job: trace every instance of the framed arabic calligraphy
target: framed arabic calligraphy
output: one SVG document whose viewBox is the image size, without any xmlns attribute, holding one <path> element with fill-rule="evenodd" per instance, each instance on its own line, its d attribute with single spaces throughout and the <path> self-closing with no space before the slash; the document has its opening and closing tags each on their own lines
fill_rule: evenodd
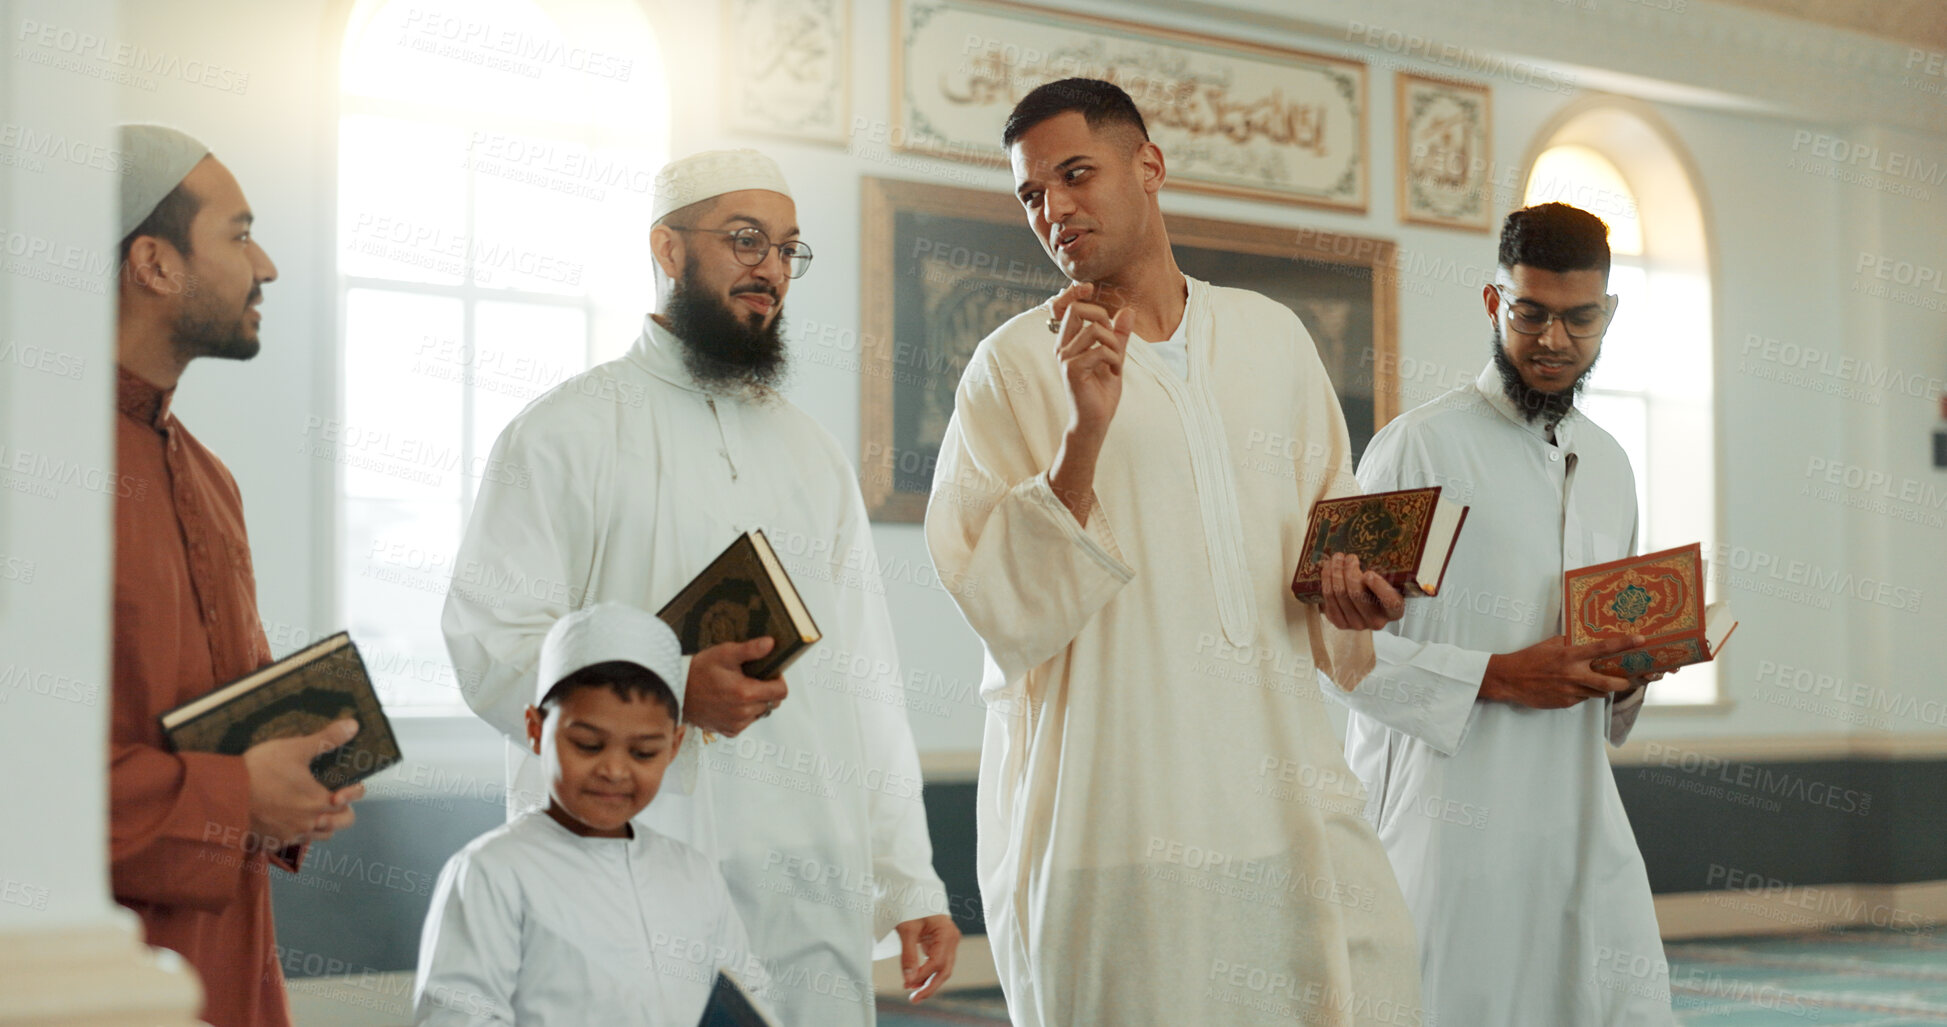
<svg viewBox="0 0 1947 1027">
<path fill-rule="evenodd" d="M 1018 202 L 1009 194 L 868 177 L 863 180 L 861 348 L 861 485 L 871 518 L 883 522 L 920 523 L 959 380 L 978 342 L 1010 318 L 1068 285 L 1024 223 Z M 1398 409 L 1397 288 L 1392 241 L 1170 214 L 1164 220 L 1182 271 L 1215 284 L 1251 289 L 1288 305 L 1305 323 L 1339 395 L 1355 457 Z"/>
<path fill-rule="evenodd" d="M 722 36 L 722 93 L 725 118 L 732 130 L 785 136 L 841 144 L 846 143 L 850 113 L 850 0 L 725 0 Z"/>
<path fill-rule="evenodd" d="M 1491 96 L 1488 87 L 1398 72 L 1396 79 L 1398 135 L 1398 199 L 1401 221 L 1489 232 L 1492 219 L 1492 191 L 1487 187 L 1491 158 Z"/>
<path fill-rule="evenodd" d="M 1077 75 L 1114 81 L 1131 95 L 1169 163 L 1171 185 L 1193 190 L 1363 212 L 1368 208 L 1367 68 L 1357 61 L 995 0 L 894 0 L 893 143 L 909 151 L 995 164 L 1005 161 L 998 139 L 1006 116 L 1022 96 L 1043 83 Z"/>
</svg>

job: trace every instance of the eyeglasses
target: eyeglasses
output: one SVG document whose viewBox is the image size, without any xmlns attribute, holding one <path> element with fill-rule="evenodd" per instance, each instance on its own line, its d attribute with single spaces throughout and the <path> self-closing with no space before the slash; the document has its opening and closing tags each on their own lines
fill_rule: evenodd
<svg viewBox="0 0 1947 1027">
<path fill-rule="evenodd" d="M 1514 299 L 1503 286 L 1496 284 L 1495 288 L 1501 295 L 1506 307 L 1510 327 L 1525 335 L 1543 335 L 1558 318 L 1563 324 L 1566 332 L 1571 338 L 1582 339 L 1600 336 L 1606 331 L 1613 315 L 1613 307 L 1605 305 L 1579 307 L 1567 312 L 1556 312 L 1536 304 Z"/>
<path fill-rule="evenodd" d="M 729 236 L 735 258 L 744 266 L 755 267 L 763 264 L 771 249 L 776 248 L 787 267 L 788 278 L 795 279 L 802 277 L 807 271 L 814 256 L 810 246 L 796 240 L 773 244 L 762 230 L 748 226 L 732 230 L 696 228 L 673 226 L 680 231 L 704 232 Z"/>
</svg>

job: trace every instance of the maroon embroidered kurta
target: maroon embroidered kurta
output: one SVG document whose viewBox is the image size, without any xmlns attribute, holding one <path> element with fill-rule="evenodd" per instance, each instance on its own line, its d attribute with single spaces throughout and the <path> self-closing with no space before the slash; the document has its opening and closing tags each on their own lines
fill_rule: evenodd
<svg viewBox="0 0 1947 1027">
<path fill-rule="evenodd" d="M 251 845 L 248 778 L 241 757 L 171 752 L 161 735 L 157 715 L 271 660 L 259 616 L 240 494 L 226 467 L 168 412 L 171 394 L 121 369 L 119 391 L 110 802 L 111 877 L 115 899 L 141 916 L 149 944 L 176 950 L 200 972 L 206 995 L 203 1018 L 216 1027 L 280 1027 L 290 1022 L 283 978 L 275 952 L 266 855 Z M 301 853 L 292 849 L 277 864 L 293 871 Z"/>
</svg>

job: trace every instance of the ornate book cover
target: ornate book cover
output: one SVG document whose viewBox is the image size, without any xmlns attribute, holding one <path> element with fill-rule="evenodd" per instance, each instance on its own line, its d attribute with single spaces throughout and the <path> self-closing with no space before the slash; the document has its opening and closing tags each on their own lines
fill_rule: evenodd
<svg viewBox="0 0 1947 1027">
<path fill-rule="evenodd" d="M 399 762 L 401 755 L 393 730 L 377 697 L 356 646 L 343 631 L 160 715 L 162 729 L 177 751 L 238 755 L 261 741 L 312 734 L 339 719 L 356 718 L 361 726 L 356 736 L 346 745 L 318 756 L 311 764 L 312 774 L 326 787 L 337 791 Z"/>
<path fill-rule="evenodd" d="M 774 639 L 774 648 L 765 657 L 745 663 L 741 670 L 754 679 L 775 679 L 821 635 L 795 587 L 760 529 L 742 534 L 657 613 L 674 630 L 687 656 L 723 642 L 744 641 L 766 634 Z"/>
<path fill-rule="evenodd" d="M 698 1027 L 778 1027 L 778 1022 L 763 1010 L 739 980 L 727 970 L 719 969 L 710 998 Z"/>
<path fill-rule="evenodd" d="M 1342 552 L 1357 553 L 1364 569 L 1376 571 L 1404 595 L 1436 595 L 1468 508 L 1441 497 L 1442 487 L 1436 486 L 1322 500 L 1314 504 L 1292 590 L 1302 602 L 1321 601 L 1321 564 L 1327 556 Z M 1435 560 L 1427 559 L 1430 544 Z"/>
<path fill-rule="evenodd" d="M 1729 631 L 1712 643 L 1713 610 L 1705 605 L 1704 568 L 1700 544 L 1694 544 L 1569 571 L 1564 574 L 1564 607 L 1568 644 L 1578 645 L 1619 635 L 1640 634 L 1648 639 L 1644 647 L 1592 661 L 1591 668 L 1600 673 L 1622 676 L 1639 676 L 1712 660 Z"/>
</svg>

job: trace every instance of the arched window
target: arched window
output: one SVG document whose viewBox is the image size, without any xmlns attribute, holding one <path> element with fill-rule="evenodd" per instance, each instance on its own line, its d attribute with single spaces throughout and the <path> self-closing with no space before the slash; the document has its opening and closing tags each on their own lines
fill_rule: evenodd
<svg viewBox="0 0 1947 1027">
<path fill-rule="evenodd" d="M 1638 550 L 1645 552 L 1701 541 L 1708 555 L 1717 537 L 1713 385 L 1714 331 L 1707 250 L 1699 198 L 1680 152 L 1645 113 L 1607 102 L 1574 112 L 1546 133 L 1527 180 L 1524 204 L 1562 201 L 1592 212 L 1609 224 L 1612 261 L 1609 291 L 1619 296 L 1619 307 L 1580 407 L 1619 441 L 1628 454 L 1636 476 L 1639 507 Z M 1675 705 L 1709 704 L 1721 700 L 1716 663 L 1687 667 L 1650 688 L 1649 702 Z"/>
<path fill-rule="evenodd" d="M 648 24 L 629 0 L 593 0 L 557 5 L 519 0 L 362 0 L 352 11 L 342 48 L 338 132 L 339 420 L 313 433 L 312 446 L 335 463 L 339 558 L 333 562 L 339 619 L 352 631 L 389 708 L 443 713 L 463 708 L 438 625 L 460 532 L 482 479 L 518 482 L 528 469 L 497 466 L 489 454 L 499 431 L 528 402 L 565 378 L 626 349 L 651 303 L 647 233 L 655 172 L 666 157 L 668 125 L 664 78 Z"/>
</svg>

